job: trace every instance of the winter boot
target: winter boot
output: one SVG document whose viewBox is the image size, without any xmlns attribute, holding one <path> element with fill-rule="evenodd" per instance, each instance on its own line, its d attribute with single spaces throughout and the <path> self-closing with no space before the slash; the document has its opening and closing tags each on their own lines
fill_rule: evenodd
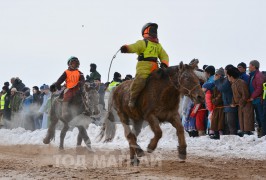
<svg viewBox="0 0 266 180">
<path fill-rule="evenodd" d="M 244 131 L 244 134 L 247 135 L 254 135 L 252 131 Z"/>
<path fill-rule="evenodd" d="M 262 136 L 262 131 L 260 127 L 258 127 L 257 130 L 257 134 L 258 138 L 261 138 Z"/>
<path fill-rule="evenodd" d="M 243 137 L 244 136 L 244 132 L 239 130 L 237 133 L 238 136 Z"/>
<path fill-rule="evenodd" d="M 199 130 L 198 132 L 198 136 L 205 136 L 205 134 L 206 136 L 205 131 Z"/>
<path fill-rule="evenodd" d="M 220 138 L 220 136 L 219 131 L 215 131 L 213 135 L 210 135 L 210 139 L 219 140 Z"/>
</svg>

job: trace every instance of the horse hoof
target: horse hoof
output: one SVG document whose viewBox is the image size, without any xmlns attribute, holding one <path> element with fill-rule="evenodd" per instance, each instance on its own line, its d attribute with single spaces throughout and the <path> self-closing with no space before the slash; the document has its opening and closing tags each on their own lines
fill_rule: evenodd
<svg viewBox="0 0 266 180">
<path fill-rule="evenodd" d="M 186 147 L 178 147 L 179 157 L 181 160 L 185 160 L 186 158 L 187 153 L 186 152 Z"/>
<path fill-rule="evenodd" d="M 151 152 L 155 151 L 149 148 L 147 148 L 147 152 L 149 153 L 153 153 Z"/>
<path fill-rule="evenodd" d="M 146 155 L 145 154 L 143 150 L 141 148 L 137 148 L 136 151 L 137 157 L 141 157 Z"/>
<path fill-rule="evenodd" d="M 86 149 L 90 152 L 95 152 L 95 150 L 90 147 L 92 146 L 86 146 Z"/>
<path fill-rule="evenodd" d="M 132 166 L 139 166 L 140 161 L 135 157 L 134 158 L 129 160 L 131 161 L 130 164 Z"/>
<path fill-rule="evenodd" d="M 65 150 L 64 149 L 64 147 L 60 146 L 59 149 L 61 151 Z"/>
<path fill-rule="evenodd" d="M 47 138 L 43 139 L 43 141 L 44 144 L 49 144 L 50 142 L 51 141 Z"/>
<path fill-rule="evenodd" d="M 178 155 L 180 160 L 186 160 L 186 155 L 184 154 L 180 154 Z"/>
<path fill-rule="evenodd" d="M 152 153 L 155 149 L 157 147 L 153 147 L 149 144 L 147 148 L 148 153 Z"/>
</svg>

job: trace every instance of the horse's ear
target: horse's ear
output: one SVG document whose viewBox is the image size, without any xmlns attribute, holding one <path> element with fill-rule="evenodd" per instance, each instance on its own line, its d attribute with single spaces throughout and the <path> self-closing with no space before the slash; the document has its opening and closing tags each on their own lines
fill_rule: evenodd
<svg viewBox="0 0 266 180">
<path fill-rule="evenodd" d="M 189 64 L 190 67 L 192 67 L 192 69 L 198 69 L 198 65 L 199 61 L 198 59 L 192 59 Z"/>
<path fill-rule="evenodd" d="M 181 61 L 179 65 L 179 70 L 182 71 L 183 71 L 184 67 L 183 61 Z"/>
</svg>

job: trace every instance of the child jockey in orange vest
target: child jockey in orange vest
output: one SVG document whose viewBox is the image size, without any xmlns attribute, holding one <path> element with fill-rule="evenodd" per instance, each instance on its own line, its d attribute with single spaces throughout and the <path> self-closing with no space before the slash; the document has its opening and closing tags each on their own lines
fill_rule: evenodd
<svg viewBox="0 0 266 180">
<path fill-rule="evenodd" d="M 63 101 L 62 108 L 62 118 L 65 120 L 67 118 L 68 114 L 68 104 L 70 100 L 74 97 L 79 90 L 81 85 L 85 82 L 85 79 L 83 73 L 78 70 L 80 63 L 77 57 L 70 57 L 67 63 L 68 65 L 68 69 L 64 71 L 64 72 L 54 84 L 50 86 L 50 90 L 51 92 L 55 92 L 57 88 L 59 90 L 61 89 L 61 85 L 64 81 L 66 82 L 65 87 L 66 85 L 66 89 L 64 91 Z"/>
</svg>

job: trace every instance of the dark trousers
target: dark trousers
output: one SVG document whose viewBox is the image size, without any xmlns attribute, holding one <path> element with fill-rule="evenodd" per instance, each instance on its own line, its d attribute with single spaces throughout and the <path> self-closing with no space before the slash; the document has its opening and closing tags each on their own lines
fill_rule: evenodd
<svg viewBox="0 0 266 180">
<path fill-rule="evenodd" d="M 261 129 L 262 127 L 262 136 L 266 135 L 266 121 L 264 117 L 264 113 L 265 114 L 263 110 L 265 110 L 264 107 L 265 102 L 264 101 L 263 106 L 261 103 L 257 104 L 255 104 L 253 105 L 255 113 L 255 117 L 256 121 L 258 124 Z"/>
<path fill-rule="evenodd" d="M 225 112 L 225 135 L 236 135 L 237 133 L 237 123 L 238 117 L 237 112 Z"/>
<path fill-rule="evenodd" d="M 266 135 L 266 99 L 264 99 L 263 102 L 263 111 L 262 124 L 261 122 L 262 126 L 262 136 Z"/>
</svg>

